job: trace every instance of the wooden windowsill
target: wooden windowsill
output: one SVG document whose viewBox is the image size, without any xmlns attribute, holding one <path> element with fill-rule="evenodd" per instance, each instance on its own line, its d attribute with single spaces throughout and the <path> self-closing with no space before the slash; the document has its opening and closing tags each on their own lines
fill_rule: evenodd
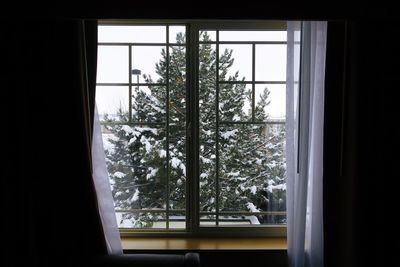
<svg viewBox="0 0 400 267">
<path fill-rule="evenodd" d="M 286 238 L 186 238 L 156 237 L 158 238 L 150 237 L 122 237 L 122 246 L 124 250 L 287 250 L 287 243 Z"/>
</svg>

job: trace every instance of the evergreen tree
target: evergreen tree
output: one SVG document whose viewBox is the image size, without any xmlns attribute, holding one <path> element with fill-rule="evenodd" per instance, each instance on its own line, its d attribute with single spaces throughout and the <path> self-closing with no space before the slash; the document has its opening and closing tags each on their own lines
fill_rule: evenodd
<svg viewBox="0 0 400 267">
<path fill-rule="evenodd" d="M 149 85 L 147 89 L 135 88 L 132 103 L 133 121 L 141 124 L 132 126 L 115 124 L 115 119 L 106 117 L 110 134 L 106 141 L 110 143 L 106 151 L 108 169 L 116 207 L 120 209 L 165 209 L 167 186 L 166 146 L 169 145 L 169 209 L 185 209 L 186 157 L 186 55 L 184 46 L 169 47 L 169 100 L 167 104 L 166 87 Z M 219 84 L 219 114 L 220 126 L 218 131 L 220 164 L 218 170 L 220 185 L 219 206 L 221 210 L 230 211 L 246 210 L 253 211 L 261 210 L 266 211 L 285 210 L 285 180 L 284 135 L 283 127 L 272 127 L 261 124 L 248 125 L 223 123 L 237 121 L 250 121 L 252 114 L 243 110 L 245 101 L 251 101 L 251 92 L 246 90 L 245 84 Z M 216 108 L 215 104 L 216 94 L 216 51 L 210 43 L 203 43 L 199 45 L 199 94 L 200 192 L 200 210 L 205 211 L 215 211 L 216 165 Z M 237 72 L 232 77 L 227 74 L 233 63 L 232 50 L 224 50 L 219 57 L 219 79 L 223 81 L 243 81 Z M 154 221 L 161 218 L 151 214 L 139 214 L 125 213 L 122 219 L 129 219 L 134 227 L 151 227 Z M 255 117 L 258 122 L 268 120 L 264 110 L 269 103 L 269 93 L 266 88 L 255 108 Z M 162 59 L 156 65 L 156 72 L 160 77 L 156 83 L 167 83 L 167 52 L 162 49 Z M 167 107 L 169 111 L 169 128 L 149 126 L 147 122 L 165 122 Z M 283 222 L 282 218 L 274 216 L 258 216 L 261 222 L 276 223 Z M 118 121 L 128 122 L 126 113 L 119 112 Z M 178 43 L 185 43 L 185 36 L 179 33 L 176 39 Z M 205 31 L 200 35 L 204 42 L 211 40 Z M 154 82 L 150 76 L 143 75 L 148 84 Z"/>
</svg>

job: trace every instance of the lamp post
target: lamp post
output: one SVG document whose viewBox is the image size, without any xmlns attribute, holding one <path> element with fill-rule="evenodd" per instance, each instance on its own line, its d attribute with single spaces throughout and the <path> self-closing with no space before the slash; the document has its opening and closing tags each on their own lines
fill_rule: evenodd
<svg viewBox="0 0 400 267">
<path fill-rule="evenodd" d="M 139 86 L 139 77 L 141 74 L 141 70 L 137 69 L 133 69 L 131 72 L 132 75 L 136 75 L 137 77 L 137 86 Z"/>
<path fill-rule="evenodd" d="M 132 75 L 136 75 L 137 77 L 137 92 L 139 92 L 139 77 L 141 74 L 141 70 L 137 69 L 132 69 L 131 73 Z M 130 100 L 131 102 L 132 95 L 130 96 Z M 142 127 L 142 125 L 139 126 Z"/>
</svg>

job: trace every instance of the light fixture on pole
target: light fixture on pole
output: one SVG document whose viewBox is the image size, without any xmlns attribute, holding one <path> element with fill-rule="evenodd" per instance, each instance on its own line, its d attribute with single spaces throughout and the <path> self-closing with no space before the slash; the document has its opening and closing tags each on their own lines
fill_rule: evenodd
<svg viewBox="0 0 400 267">
<path fill-rule="evenodd" d="M 141 70 L 137 69 L 132 69 L 131 73 L 132 75 L 136 75 L 137 77 L 137 92 L 139 92 L 139 77 L 141 74 Z M 140 126 L 141 127 L 142 127 L 141 123 Z"/>
<path fill-rule="evenodd" d="M 132 75 L 136 75 L 137 77 L 137 86 L 139 86 L 139 77 L 141 74 L 141 70 L 137 69 L 133 69 L 131 72 Z"/>
</svg>

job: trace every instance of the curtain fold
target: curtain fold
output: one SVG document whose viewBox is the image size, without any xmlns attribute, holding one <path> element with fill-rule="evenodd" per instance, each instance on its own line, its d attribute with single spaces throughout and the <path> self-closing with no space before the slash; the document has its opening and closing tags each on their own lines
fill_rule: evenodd
<svg viewBox="0 0 400 267">
<path fill-rule="evenodd" d="M 94 115 L 94 123 L 93 134 L 92 151 L 93 179 L 97 195 L 99 211 L 104 233 L 108 254 L 118 255 L 123 253 L 120 236 L 116 219 L 113 200 L 106 164 L 101 131 L 101 127 L 96 107 Z"/>
<path fill-rule="evenodd" d="M 90 153 L 89 157 L 90 159 L 94 190 L 96 195 L 97 202 L 97 206 L 104 236 L 104 240 L 108 254 L 123 254 L 120 237 L 115 215 L 114 206 L 106 165 L 102 139 L 101 128 L 96 109 L 95 102 L 96 75 L 97 65 L 97 21 L 82 21 L 81 52 L 82 63 L 83 69 L 82 73 L 84 77 L 83 86 L 84 90 L 82 95 L 83 105 L 87 109 L 84 113 L 86 124 L 87 143 L 90 147 Z"/>
<path fill-rule="evenodd" d="M 323 141 L 324 82 L 327 22 L 300 22 L 288 22 L 288 39 L 287 90 L 287 121 L 286 125 L 287 145 L 287 206 L 288 248 L 289 266 L 294 267 L 308 266 L 313 267 L 323 266 L 323 213 L 322 209 Z M 301 39 L 301 46 L 298 44 Z"/>
</svg>

